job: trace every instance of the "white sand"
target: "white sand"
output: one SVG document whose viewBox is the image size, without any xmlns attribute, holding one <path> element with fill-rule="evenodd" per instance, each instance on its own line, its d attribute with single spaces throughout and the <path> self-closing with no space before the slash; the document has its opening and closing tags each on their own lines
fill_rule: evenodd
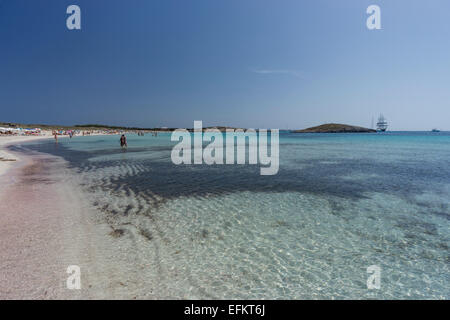
<svg viewBox="0 0 450 320">
<path fill-rule="evenodd" d="M 27 141 L 31 141 L 39 139 L 47 139 L 51 137 L 47 132 L 41 136 L 6 136 L 0 135 L 0 176 L 7 171 L 8 168 L 15 162 L 19 160 L 17 157 L 6 150 L 5 147 L 10 144 L 18 143 Z"/>
<path fill-rule="evenodd" d="M 31 156 L 19 156 L 3 149 L 6 144 L 38 139 L 43 137 L 13 137 L 0 137 L 0 157 L 17 160 L 9 162 L 1 162 L 0 189 L 0 299 L 51 299 L 134 298 L 133 291 L 127 288 L 127 271 L 117 265 L 116 257 L 118 246 L 116 240 L 109 235 L 112 229 L 98 218 L 98 214 L 91 208 L 82 192 L 72 177 L 71 172 L 64 160 L 50 155 L 38 154 Z M 68 290 L 66 283 L 68 276 L 67 271 L 68 265 L 78 265 L 81 269 L 81 290 Z M 50 165 L 52 176 L 48 175 Z M 130 266 L 134 266 L 134 262 L 130 260 Z"/>
<path fill-rule="evenodd" d="M 0 135 L 0 176 L 6 172 L 9 167 L 16 161 L 21 160 L 17 156 L 9 152 L 5 149 L 7 145 L 14 144 L 42 139 L 53 139 L 52 131 L 47 130 L 43 130 L 40 136 L 32 136 L 10 135 L 11 136 L 5 135 Z M 99 133 L 91 133 L 90 136 L 98 135 L 102 135 Z M 68 136 L 58 136 L 58 139 L 64 138 L 68 138 Z"/>
</svg>

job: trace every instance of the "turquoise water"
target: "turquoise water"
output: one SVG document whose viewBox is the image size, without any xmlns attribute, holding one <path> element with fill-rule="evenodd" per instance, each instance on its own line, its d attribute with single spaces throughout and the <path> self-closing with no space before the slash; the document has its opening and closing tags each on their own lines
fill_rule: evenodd
<svg viewBox="0 0 450 320">
<path fill-rule="evenodd" d="M 60 156 L 68 161 L 91 202 L 112 226 L 123 231 L 117 241 L 140 247 L 155 266 L 155 276 L 160 280 L 153 289 L 160 292 L 162 297 L 181 298 L 307 299 L 371 299 L 426 298 L 449 299 L 450 233 L 450 133 L 395 132 L 379 134 L 280 134 L 280 169 L 276 176 L 261 176 L 256 165 L 173 165 L 169 156 L 173 146 L 169 134 L 160 134 L 156 137 L 128 135 L 129 150 L 121 151 L 117 136 L 78 137 L 60 140 L 57 146 L 51 141 L 29 144 L 27 148 Z M 368 277 L 367 266 L 376 265 L 381 268 L 381 288 L 369 290 L 366 283 Z"/>
</svg>

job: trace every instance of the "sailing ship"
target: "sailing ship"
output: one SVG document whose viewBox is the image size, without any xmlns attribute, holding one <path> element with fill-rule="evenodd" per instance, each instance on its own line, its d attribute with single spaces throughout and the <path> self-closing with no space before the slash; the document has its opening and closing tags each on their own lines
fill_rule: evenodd
<svg viewBox="0 0 450 320">
<path fill-rule="evenodd" d="M 383 132 L 387 130 L 388 125 L 386 120 L 382 114 L 379 115 L 378 121 L 376 125 L 377 125 L 377 131 L 379 132 Z"/>
</svg>

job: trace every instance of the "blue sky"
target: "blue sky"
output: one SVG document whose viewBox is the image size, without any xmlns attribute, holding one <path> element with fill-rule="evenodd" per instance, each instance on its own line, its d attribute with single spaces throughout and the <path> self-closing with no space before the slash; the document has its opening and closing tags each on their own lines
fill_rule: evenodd
<svg viewBox="0 0 450 320">
<path fill-rule="evenodd" d="M 450 0 L 397 0 L 393 1 L 367 0 L 270 0 L 120 0 L 70 0 L 0 0 L 0 121 L 69 124 L 92 123 L 152 127 L 156 126 L 193 127 L 193 120 L 203 120 L 204 125 L 226 125 L 246 127 L 283 128 L 301 128 L 331 122 L 370 126 L 372 118 L 383 112 L 389 122 L 391 130 L 429 130 L 434 127 L 450 130 Z M 66 8 L 71 4 L 80 5 L 82 13 L 82 30 L 71 31 L 66 28 Z M 382 29 L 370 31 L 366 27 L 366 8 L 372 4 L 380 5 Z"/>
</svg>

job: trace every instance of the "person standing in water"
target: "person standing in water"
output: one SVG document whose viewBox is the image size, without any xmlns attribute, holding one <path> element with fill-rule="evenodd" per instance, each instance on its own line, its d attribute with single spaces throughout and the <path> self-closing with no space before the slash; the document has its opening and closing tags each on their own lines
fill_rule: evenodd
<svg viewBox="0 0 450 320">
<path fill-rule="evenodd" d="M 126 148 L 127 147 L 127 143 L 126 138 L 124 134 L 123 133 L 120 139 L 120 144 L 122 148 Z"/>
</svg>

